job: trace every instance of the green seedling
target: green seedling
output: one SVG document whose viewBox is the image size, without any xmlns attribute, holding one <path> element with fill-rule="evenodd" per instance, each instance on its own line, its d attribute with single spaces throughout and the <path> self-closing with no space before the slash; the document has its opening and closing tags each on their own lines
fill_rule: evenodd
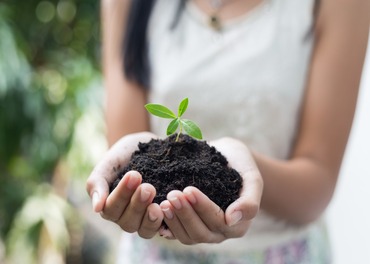
<svg viewBox="0 0 370 264">
<path fill-rule="evenodd" d="M 197 139 L 202 139 L 202 134 L 200 129 L 193 121 L 186 119 L 181 118 L 185 112 L 188 106 L 188 98 L 186 98 L 181 101 L 178 108 L 178 112 L 177 116 L 168 108 L 162 105 L 158 104 L 154 104 L 150 103 L 145 105 L 145 107 L 149 113 L 159 117 L 168 119 L 172 119 L 167 128 L 167 136 L 172 135 L 179 129 L 179 133 L 177 134 L 176 141 L 177 142 L 180 134 L 184 131 L 190 136 Z"/>
</svg>

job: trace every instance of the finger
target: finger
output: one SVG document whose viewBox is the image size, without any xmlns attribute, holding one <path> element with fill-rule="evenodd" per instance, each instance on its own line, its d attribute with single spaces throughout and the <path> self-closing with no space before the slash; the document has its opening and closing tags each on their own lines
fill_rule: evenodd
<svg viewBox="0 0 370 264">
<path fill-rule="evenodd" d="M 243 220 L 248 221 L 254 218 L 258 213 L 262 195 L 263 189 L 263 181 L 261 180 L 260 173 L 257 168 L 249 170 L 248 172 L 245 172 L 249 175 L 243 175 L 244 181 L 243 186 L 240 197 L 227 208 L 225 216 L 227 224 L 230 226 L 237 224 Z"/>
<path fill-rule="evenodd" d="M 117 171 L 122 164 L 127 161 L 127 154 L 121 153 L 117 153 L 119 149 L 118 147 L 109 150 L 106 155 L 98 164 L 93 170 L 87 181 L 87 191 L 92 200 L 94 212 L 100 212 L 104 209 L 105 202 L 109 194 L 109 187 L 117 177 Z"/>
<path fill-rule="evenodd" d="M 217 242 L 221 241 L 219 235 L 211 232 L 189 203 L 183 193 L 179 191 L 171 191 L 167 196 L 168 201 L 170 202 L 174 210 L 174 212 L 184 228 L 187 234 L 186 239 L 188 239 L 193 243 L 203 243 L 205 242 L 210 243 Z M 181 238 L 178 239 L 181 240 Z"/>
<path fill-rule="evenodd" d="M 208 228 L 209 230 L 219 232 L 223 233 L 226 226 L 225 224 L 224 213 L 222 209 L 216 204 L 212 201 L 204 194 L 200 190 L 195 187 L 190 186 L 185 188 L 183 192 L 187 200 L 192 206 L 192 207 Z"/>
<path fill-rule="evenodd" d="M 188 200 L 191 201 L 192 206 L 199 216 L 207 226 L 214 234 L 213 238 L 215 242 L 220 242 L 228 238 L 232 238 L 241 237 L 246 233 L 251 223 L 251 222 L 246 220 L 242 221 L 244 216 L 237 213 L 237 215 L 231 215 L 239 220 L 238 224 L 231 226 L 227 224 L 226 220 L 226 216 L 222 209 L 213 202 L 205 195 L 201 191 L 194 187 L 188 187 L 183 190 Z"/>
<path fill-rule="evenodd" d="M 176 239 L 172 232 L 168 227 L 162 226 L 161 226 L 159 231 L 159 235 L 165 238 L 170 240 L 174 240 Z"/>
<path fill-rule="evenodd" d="M 131 198 L 133 194 L 137 188 L 141 183 L 142 179 L 141 175 L 136 171 L 130 171 L 126 173 L 117 186 L 108 197 L 105 204 L 102 215 L 103 218 L 111 220 L 115 222 L 119 219 L 126 208 L 130 202 Z"/>
<path fill-rule="evenodd" d="M 89 178 L 87 182 L 87 191 L 89 195 L 92 200 L 92 206 L 94 211 L 98 213 L 102 211 L 105 205 L 106 200 L 109 194 L 109 186 L 107 182 L 104 178 Z"/>
<path fill-rule="evenodd" d="M 89 177 L 87 181 L 86 188 L 88 194 L 92 200 L 92 202 L 93 208 L 95 212 L 101 212 L 103 209 L 107 198 L 109 194 L 109 185 L 110 185 L 109 181 L 107 177 L 104 177 L 107 173 L 106 167 L 104 163 L 105 162 L 100 162 L 94 169 Z M 107 170 L 109 172 L 113 169 L 111 168 Z"/>
<path fill-rule="evenodd" d="M 226 222 L 228 226 L 233 226 L 244 221 L 248 221 L 255 217 L 259 209 L 263 188 L 263 181 L 257 166 L 248 148 L 241 142 L 228 138 L 212 142 L 213 145 L 227 157 L 230 163 L 230 166 L 237 170 L 243 178 L 243 186 L 239 198 L 226 209 L 225 216 Z"/>
<path fill-rule="evenodd" d="M 167 200 L 164 200 L 160 205 L 161 208 L 164 215 L 164 220 L 168 227 L 171 232 L 170 234 L 166 234 L 164 231 L 162 234 L 169 235 L 171 234 L 177 239 L 184 244 L 192 244 L 190 239 L 186 231 L 179 220 L 174 212 L 174 209 L 171 203 Z"/>
<path fill-rule="evenodd" d="M 93 198 L 93 193 L 98 193 L 94 197 L 98 197 L 100 202 L 104 196 L 107 196 L 110 184 L 114 182 L 117 177 L 117 172 L 123 164 L 127 164 L 131 158 L 132 153 L 138 148 L 138 142 L 146 142 L 156 136 L 153 133 L 143 132 L 125 136 L 115 143 L 107 152 L 103 158 L 95 167 L 89 177 L 87 183 L 87 191 L 89 195 Z M 102 205 L 103 204 L 99 203 L 95 211 L 102 211 Z"/>
<path fill-rule="evenodd" d="M 138 231 L 140 226 L 142 222 L 148 206 L 151 204 L 155 195 L 155 189 L 152 185 L 147 183 L 142 183 L 136 190 L 132 196 L 131 200 L 120 218 L 117 222 L 123 230 L 130 233 Z"/>
<path fill-rule="evenodd" d="M 163 218 L 163 214 L 159 205 L 155 203 L 153 203 L 148 206 L 144 217 L 138 231 L 139 236 L 140 236 L 147 239 L 152 238 L 159 230 L 162 224 Z"/>
</svg>

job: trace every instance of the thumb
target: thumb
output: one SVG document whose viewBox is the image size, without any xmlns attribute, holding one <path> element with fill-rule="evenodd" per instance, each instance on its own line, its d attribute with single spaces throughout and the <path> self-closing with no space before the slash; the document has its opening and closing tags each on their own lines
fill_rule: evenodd
<svg viewBox="0 0 370 264">
<path fill-rule="evenodd" d="M 96 178 L 94 179 L 89 179 L 87 182 L 87 191 L 92 201 L 92 206 L 94 211 L 98 213 L 102 211 L 104 208 L 106 200 L 109 194 L 109 187 L 107 182 L 102 178 Z"/>
<path fill-rule="evenodd" d="M 232 226 L 236 225 L 244 221 L 249 221 L 253 219 L 257 214 L 259 210 L 259 204 L 255 202 L 245 199 L 241 197 L 233 203 L 226 209 L 225 216 L 226 224 L 231 227 Z"/>
<path fill-rule="evenodd" d="M 255 177 L 255 179 L 244 182 L 240 197 L 235 201 L 226 209 L 225 214 L 225 218 L 227 225 L 232 226 L 242 221 L 249 221 L 253 219 L 257 214 L 259 210 L 260 206 L 261 199 L 263 187 L 263 182 L 261 178 Z M 246 189 L 245 185 L 249 185 Z"/>
</svg>

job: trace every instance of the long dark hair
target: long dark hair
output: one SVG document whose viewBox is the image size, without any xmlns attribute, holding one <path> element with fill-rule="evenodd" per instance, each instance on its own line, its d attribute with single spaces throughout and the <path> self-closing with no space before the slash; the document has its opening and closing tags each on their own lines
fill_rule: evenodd
<svg viewBox="0 0 370 264">
<path fill-rule="evenodd" d="M 150 89 L 150 78 L 151 72 L 149 58 L 148 54 L 147 31 L 148 24 L 152 10 L 156 0 L 131 0 L 131 6 L 128 18 L 126 31 L 123 44 L 123 67 L 125 75 L 128 79 L 137 83 L 146 89 Z M 187 0 L 180 0 L 176 14 L 173 22 L 171 28 L 175 27 L 179 20 L 183 9 Z M 313 11 L 314 18 L 316 19 L 318 13 L 321 0 L 315 0 Z"/>
<path fill-rule="evenodd" d="M 131 0 L 131 5 L 127 23 L 126 31 L 123 43 L 123 66 L 126 77 L 130 80 L 135 81 L 142 86 L 149 89 L 150 83 L 150 67 L 148 55 L 148 46 L 146 34 L 147 34 L 147 27 L 151 12 L 156 0 Z"/>
</svg>

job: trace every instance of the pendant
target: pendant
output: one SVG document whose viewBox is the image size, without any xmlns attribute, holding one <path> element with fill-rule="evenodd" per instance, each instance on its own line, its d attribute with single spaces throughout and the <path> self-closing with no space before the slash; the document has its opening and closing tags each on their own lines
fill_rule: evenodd
<svg viewBox="0 0 370 264">
<path fill-rule="evenodd" d="M 215 14 L 214 14 L 209 17 L 209 23 L 210 27 L 217 31 L 221 31 L 222 29 L 221 21 L 220 21 L 219 17 Z"/>
</svg>

